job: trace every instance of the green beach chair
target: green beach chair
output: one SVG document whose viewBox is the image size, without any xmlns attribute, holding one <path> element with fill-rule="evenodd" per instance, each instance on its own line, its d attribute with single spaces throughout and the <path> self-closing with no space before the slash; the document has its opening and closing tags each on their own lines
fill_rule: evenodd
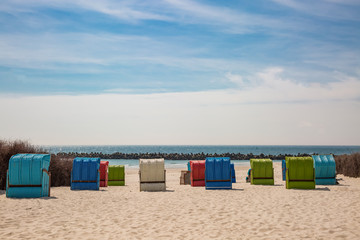
<svg viewBox="0 0 360 240">
<path fill-rule="evenodd" d="M 271 159 L 250 159 L 251 171 L 250 177 L 251 179 L 251 184 L 258 185 L 274 185 L 274 174 L 273 163 Z"/>
<path fill-rule="evenodd" d="M 286 188 L 289 189 L 295 188 L 298 189 L 315 189 L 315 174 L 314 165 L 312 157 L 285 157 L 286 165 L 287 168 L 286 173 Z"/>
<path fill-rule="evenodd" d="M 108 179 L 108 186 L 124 186 L 125 184 L 125 167 L 122 165 L 111 165 L 109 166 Z"/>
</svg>

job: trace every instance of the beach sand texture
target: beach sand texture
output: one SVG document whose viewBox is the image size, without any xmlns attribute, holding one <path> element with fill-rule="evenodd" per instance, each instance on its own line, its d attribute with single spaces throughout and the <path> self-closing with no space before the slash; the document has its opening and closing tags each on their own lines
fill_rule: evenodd
<svg viewBox="0 0 360 240">
<path fill-rule="evenodd" d="M 261 186 L 244 183 L 248 167 L 236 167 L 237 183 L 233 184 L 233 190 L 207 190 L 203 187 L 193 187 L 179 184 L 180 169 L 167 169 L 167 192 L 139 192 L 138 170 L 126 170 L 126 187 L 112 186 L 96 191 L 71 191 L 69 187 L 56 187 L 51 189 L 51 197 L 42 199 L 9 199 L 5 197 L 5 191 L 0 192 L 0 239 L 306 239 L 360 239 L 360 179 L 350 178 L 338 175 L 342 180 L 338 186 L 316 186 L 316 190 L 287 190 L 281 178 L 281 163 L 274 163 L 275 171 L 275 186 Z"/>
</svg>

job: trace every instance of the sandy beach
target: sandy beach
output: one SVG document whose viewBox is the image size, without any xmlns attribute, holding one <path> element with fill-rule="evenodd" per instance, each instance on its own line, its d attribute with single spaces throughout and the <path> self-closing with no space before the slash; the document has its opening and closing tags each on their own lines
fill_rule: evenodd
<svg viewBox="0 0 360 240">
<path fill-rule="evenodd" d="M 331 186 L 316 186 L 316 190 L 287 190 L 281 178 L 281 165 L 275 162 L 275 186 L 255 186 L 245 182 L 245 177 L 248 167 L 236 166 L 237 183 L 233 184 L 233 190 L 207 190 L 203 187 L 193 187 L 179 184 L 180 169 L 167 169 L 167 192 L 139 192 L 138 170 L 126 170 L 126 186 L 101 188 L 101 191 L 71 191 L 69 187 L 55 187 L 51 189 L 51 197 L 40 199 L 10 199 L 5 197 L 5 191 L 0 192 L 0 239 L 360 239 L 360 179 L 350 178 L 338 174 L 337 178 L 342 178 L 339 185 Z"/>
</svg>

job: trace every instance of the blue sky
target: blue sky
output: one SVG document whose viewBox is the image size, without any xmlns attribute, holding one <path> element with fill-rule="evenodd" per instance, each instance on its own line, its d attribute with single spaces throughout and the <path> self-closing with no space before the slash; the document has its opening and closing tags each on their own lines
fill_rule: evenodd
<svg viewBox="0 0 360 240">
<path fill-rule="evenodd" d="M 60 122 L 47 125 L 33 115 L 28 126 L 33 131 L 20 127 L 9 118 L 0 120 L 7 126 L 1 129 L 5 138 L 25 138 L 40 144 L 209 144 L 360 144 L 358 125 L 360 92 L 360 2 L 356 0 L 311 0 L 221 1 L 199 1 L 177 0 L 149 1 L 37 0 L 4 0 L 0 6 L 0 108 L 5 114 L 17 116 L 28 109 L 27 103 L 32 103 L 32 109 L 50 109 L 62 105 L 61 115 L 91 118 L 93 109 L 84 107 L 84 102 L 103 103 L 98 108 L 103 109 L 102 118 L 113 118 L 115 122 L 89 122 L 88 128 L 75 124 Z M 119 123 L 134 123 L 127 134 L 127 140 L 116 138 L 117 134 L 125 132 L 122 128 L 111 134 Z M 228 121 L 226 130 L 218 118 L 212 118 L 210 113 L 229 115 L 239 121 Z M 305 116 L 311 113 L 317 116 L 309 119 L 300 117 L 299 121 L 283 130 L 283 126 L 291 122 L 290 116 L 301 114 Z M 99 125 L 106 127 L 97 128 L 102 139 L 91 141 L 85 133 Z M 333 119 L 331 124 L 320 119 L 320 114 L 345 114 L 345 118 Z M 76 127 L 85 137 L 71 141 L 67 137 Z M 137 130 L 142 122 L 151 122 L 153 131 L 142 129 L 142 134 Z M 243 115 L 276 120 L 255 122 L 249 117 L 242 122 Z M 168 114 L 175 125 L 164 128 L 163 122 Z M 318 138 L 308 141 L 308 134 L 314 133 L 314 128 L 321 132 Z M 148 109 L 158 109 L 145 117 L 134 114 Z M 113 109 L 127 112 L 134 117 L 112 114 Z M 246 139 L 235 138 L 231 133 L 241 134 L 249 129 Z M 210 140 L 209 129 L 216 129 L 217 140 Z M 48 133 L 55 131 L 65 135 L 55 139 Z M 205 118 L 209 118 L 207 127 L 199 131 Z M 195 115 L 191 123 L 183 119 L 190 114 Z M 302 135 L 298 140 L 292 139 L 290 132 Z M 129 106 L 121 108 L 117 101 L 126 101 Z M 74 112 L 70 109 L 74 106 L 87 111 Z M 160 132 L 161 137 L 155 140 L 151 136 Z M 290 118 L 278 118 L 286 112 Z M 257 131 L 260 125 L 266 127 Z M 46 130 L 38 132 L 46 125 Z M 161 111 L 168 113 L 162 116 Z M 252 136 L 257 135 L 261 140 Z"/>
</svg>

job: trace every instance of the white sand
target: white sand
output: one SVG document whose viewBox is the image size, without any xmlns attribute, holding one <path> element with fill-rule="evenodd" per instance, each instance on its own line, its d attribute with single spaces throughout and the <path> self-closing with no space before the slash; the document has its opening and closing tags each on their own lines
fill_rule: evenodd
<svg viewBox="0 0 360 240">
<path fill-rule="evenodd" d="M 52 198 L 43 199 L 7 199 L 3 190 L 0 196 L 0 239 L 304 239 L 360 239 L 360 180 L 337 175 L 343 179 L 340 185 L 330 186 L 317 186 L 316 190 L 287 190 L 281 180 L 281 165 L 275 162 L 275 186 L 256 186 L 245 183 L 246 167 L 236 167 L 237 183 L 233 184 L 233 190 L 206 190 L 202 187 L 193 188 L 188 185 L 179 185 L 180 169 L 167 169 L 167 192 L 139 192 L 139 188 L 137 170 L 126 170 L 126 187 L 115 187 L 101 188 L 101 191 L 71 191 L 69 187 L 57 187 L 51 189 Z"/>
</svg>

